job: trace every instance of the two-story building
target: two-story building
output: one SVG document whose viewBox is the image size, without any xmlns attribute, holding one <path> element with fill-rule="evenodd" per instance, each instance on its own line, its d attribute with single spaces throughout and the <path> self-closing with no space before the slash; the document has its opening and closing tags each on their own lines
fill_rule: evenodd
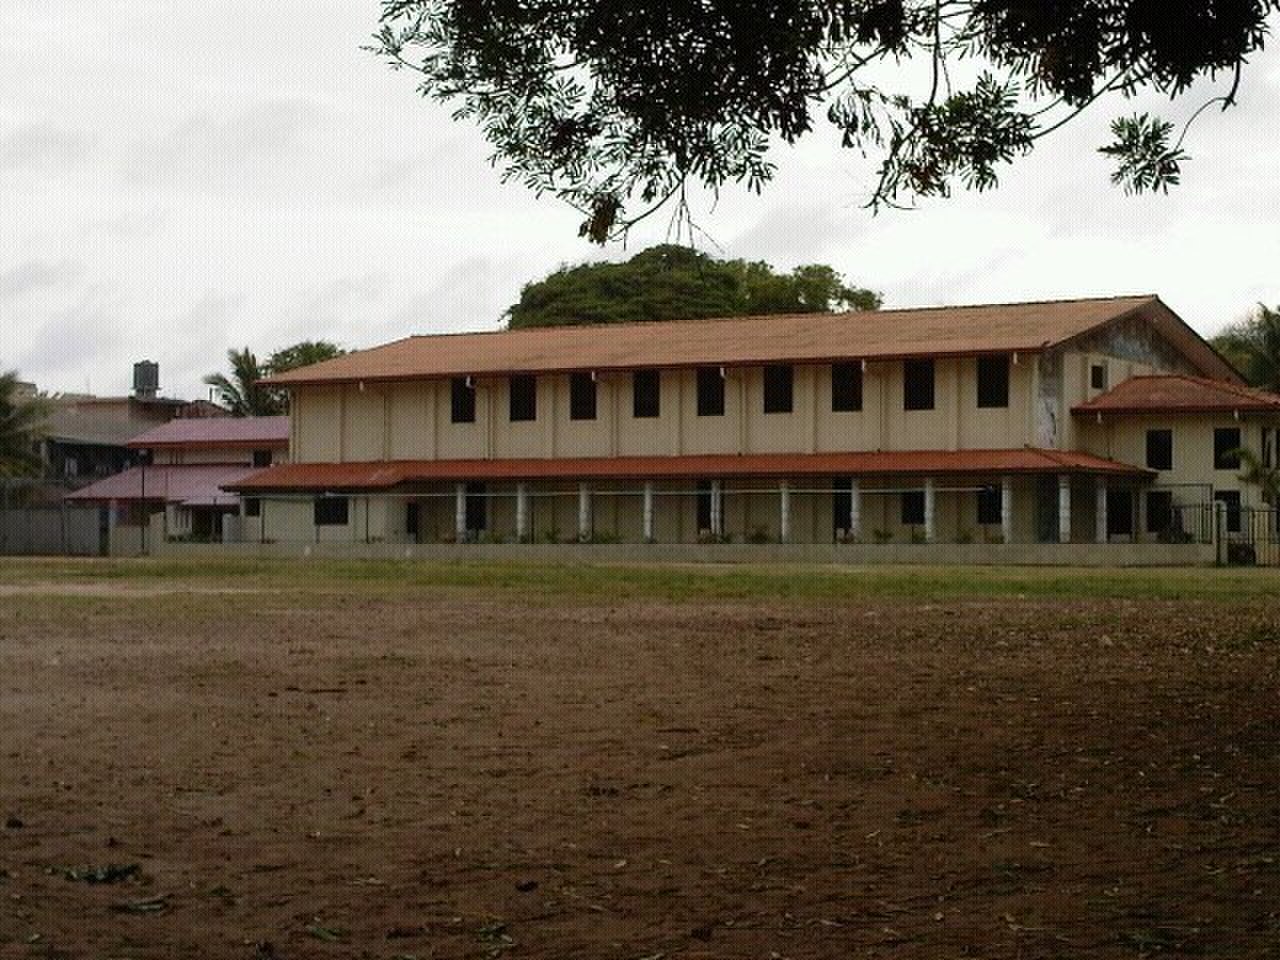
<svg viewBox="0 0 1280 960">
<path fill-rule="evenodd" d="M 1258 493 L 1241 483 L 1232 453 L 1240 446 L 1274 457 L 1280 398 L 1247 389 L 1231 366 L 1156 296 L 542 329 L 413 337 L 282 374 L 267 381 L 290 392 L 290 460 L 227 485 L 247 497 L 243 535 L 264 542 L 367 542 L 612 540 L 674 542 L 1106 542 L 1195 536 L 1206 504 L 1255 505 Z"/>
</svg>

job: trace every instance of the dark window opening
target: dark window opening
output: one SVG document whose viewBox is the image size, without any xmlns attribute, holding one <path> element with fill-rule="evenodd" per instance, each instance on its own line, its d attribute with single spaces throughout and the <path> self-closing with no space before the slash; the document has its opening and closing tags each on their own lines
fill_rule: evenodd
<svg viewBox="0 0 1280 960">
<path fill-rule="evenodd" d="M 314 502 L 314 525 L 319 526 L 346 526 L 349 520 L 349 498 L 335 497 L 319 497 Z"/>
<path fill-rule="evenodd" d="M 723 416 L 725 411 L 725 386 L 724 379 L 719 368 L 705 367 L 697 369 L 697 415 L 701 417 L 714 416 Z"/>
<path fill-rule="evenodd" d="M 833 363 L 831 370 L 831 412 L 861 412 L 863 399 L 863 381 L 861 363 Z"/>
<path fill-rule="evenodd" d="M 904 410 L 911 411 L 933 410 L 935 405 L 935 368 L 933 359 L 906 360 L 903 365 L 904 377 Z"/>
<path fill-rule="evenodd" d="M 977 407 L 982 408 L 1006 408 L 1009 404 L 1009 390 L 1010 368 L 1009 357 L 1002 355 L 979 357 L 977 361 Z"/>
<path fill-rule="evenodd" d="M 1001 486 L 985 486 L 977 493 L 977 524 L 982 525 L 991 525 L 1003 523 L 1003 495 Z"/>
<path fill-rule="evenodd" d="M 474 385 L 468 383 L 467 378 L 452 378 L 451 385 L 451 422 L 456 424 L 476 422 L 476 391 Z"/>
<path fill-rule="evenodd" d="M 273 451 L 268 448 L 263 450 L 254 450 L 252 453 L 252 465 L 256 468 L 265 468 L 271 466 L 273 461 Z"/>
<path fill-rule="evenodd" d="M 696 524 L 698 533 L 712 530 L 712 497 L 711 482 L 706 480 L 697 482 L 696 493 Z"/>
<path fill-rule="evenodd" d="M 763 372 L 763 410 L 764 414 L 791 413 L 793 409 L 794 368 L 789 365 L 766 365 Z"/>
<path fill-rule="evenodd" d="M 522 422 L 535 421 L 537 417 L 537 382 L 536 377 L 529 375 L 517 375 L 509 378 L 509 418 L 511 422 Z"/>
<path fill-rule="evenodd" d="M 833 479 L 833 532 L 843 531 L 848 533 L 852 525 L 852 478 L 845 477 Z"/>
<path fill-rule="evenodd" d="M 1214 468 L 1220 470 L 1232 470 L 1239 469 L 1241 465 L 1240 451 L 1241 445 L 1241 432 L 1239 428 L 1215 428 L 1214 433 Z"/>
<path fill-rule="evenodd" d="M 1133 536 L 1133 510 L 1134 504 L 1132 491 L 1124 489 L 1107 489 L 1106 494 L 1106 501 L 1107 517 L 1106 532 L 1108 537 Z"/>
<path fill-rule="evenodd" d="M 573 373 L 570 377 L 570 420 L 595 420 L 597 416 L 597 382 L 590 373 Z"/>
<path fill-rule="evenodd" d="M 1107 369 L 1106 364 L 1092 364 L 1090 370 L 1090 380 L 1091 388 L 1095 390 L 1106 390 L 1108 382 Z"/>
<path fill-rule="evenodd" d="M 1242 503 L 1240 491 L 1220 491 L 1215 494 L 1215 501 L 1222 502 L 1226 508 L 1226 529 L 1228 533 L 1240 533 L 1242 528 Z"/>
<path fill-rule="evenodd" d="M 659 370 L 638 370 L 633 373 L 633 418 L 656 418 L 660 416 L 661 379 Z"/>
<path fill-rule="evenodd" d="M 255 518 L 261 516 L 261 500 L 258 498 L 245 498 L 244 503 L 244 512 L 245 516 Z"/>
<path fill-rule="evenodd" d="M 916 526 L 923 525 L 925 521 L 925 494 L 921 489 L 914 491 L 904 491 L 901 496 L 901 521 L 902 525 Z"/>
<path fill-rule="evenodd" d="M 488 501 L 485 484 L 481 483 L 468 483 L 465 488 L 465 527 L 468 532 L 483 532 L 487 527 L 487 509 Z"/>
<path fill-rule="evenodd" d="M 1147 491 L 1146 498 L 1146 532 L 1157 534 L 1168 534 L 1172 532 L 1174 524 L 1173 501 L 1172 491 L 1164 490 Z"/>
<path fill-rule="evenodd" d="M 1173 438 L 1171 429 L 1151 429 L 1146 432 L 1146 464 L 1149 469 L 1167 471 L 1173 469 Z"/>
</svg>

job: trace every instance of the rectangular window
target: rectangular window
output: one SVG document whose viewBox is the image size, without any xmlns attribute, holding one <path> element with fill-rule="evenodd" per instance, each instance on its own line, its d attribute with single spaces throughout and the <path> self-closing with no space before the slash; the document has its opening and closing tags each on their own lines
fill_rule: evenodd
<svg viewBox="0 0 1280 960">
<path fill-rule="evenodd" d="M 660 416 L 661 376 L 659 370 L 638 370 L 633 373 L 633 418 L 656 418 Z"/>
<path fill-rule="evenodd" d="M 260 517 L 261 513 L 261 502 L 260 498 L 250 497 L 244 499 L 244 513 L 246 517 Z"/>
<path fill-rule="evenodd" d="M 723 416 L 725 411 L 725 390 L 724 379 L 719 368 L 713 367 L 704 367 L 697 370 L 697 415 L 701 417 Z"/>
<path fill-rule="evenodd" d="M 1174 528 L 1173 497 L 1172 491 L 1164 490 L 1153 490 L 1146 493 L 1146 532 L 1161 535 L 1168 535 L 1172 533 Z"/>
<path fill-rule="evenodd" d="M 265 468 L 271 466 L 273 461 L 273 451 L 269 449 L 264 450 L 254 450 L 252 454 L 252 465 L 256 468 Z"/>
<path fill-rule="evenodd" d="M 1107 368 L 1105 364 L 1092 364 L 1090 370 L 1090 384 L 1092 389 L 1100 391 L 1106 390 L 1108 383 Z"/>
<path fill-rule="evenodd" d="M 1241 495 L 1239 491 L 1217 491 L 1215 495 L 1215 501 L 1224 503 L 1226 507 L 1226 529 L 1228 533 L 1241 533 L 1242 507 Z"/>
<path fill-rule="evenodd" d="M 764 414 L 789 413 L 793 412 L 793 392 L 794 378 L 793 367 L 789 365 L 766 365 L 763 371 L 763 410 Z"/>
<path fill-rule="evenodd" d="M 456 377 L 451 379 L 451 422 L 456 424 L 469 423 L 474 423 L 476 418 L 476 391 L 474 385 L 470 384 L 467 378 L 461 377 Z"/>
<path fill-rule="evenodd" d="M 906 360 L 903 365 L 904 379 L 904 410 L 911 411 L 933 410 L 935 405 L 935 368 L 933 359 Z"/>
<path fill-rule="evenodd" d="M 831 370 L 831 412 L 861 412 L 863 399 L 862 394 L 863 380 L 861 364 L 856 362 L 833 364 Z"/>
<path fill-rule="evenodd" d="M 985 486 L 977 493 L 977 524 L 982 525 L 992 525 L 1002 523 L 1003 516 L 1002 491 L 1001 486 Z"/>
<path fill-rule="evenodd" d="M 1214 468 L 1220 470 L 1235 470 L 1240 468 L 1241 463 L 1239 452 L 1241 445 L 1241 432 L 1239 428 L 1215 428 L 1214 433 Z"/>
<path fill-rule="evenodd" d="M 319 497 L 314 500 L 314 525 L 319 526 L 346 526 L 349 519 L 349 499 L 342 497 Z"/>
<path fill-rule="evenodd" d="M 977 362 L 977 407 L 982 408 L 1007 408 L 1009 404 L 1009 388 L 1010 370 L 1009 357 L 1002 355 L 978 357 Z"/>
<path fill-rule="evenodd" d="M 571 373 L 570 378 L 570 420 L 595 420 L 597 416 L 597 382 L 590 373 Z"/>
<path fill-rule="evenodd" d="M 535 421 L 537 417 L 537 382 L 536 377 L 529 375 L 517 375 L 509 378 L 509 418 L 511 422 L 522 422 Z"/>
<path fill-rule="evenodd" d="M 1173 470 L 1173 441 L 1171 429 L 1151 429 L 1146 431 L 1146 464 L 1149 469 L 1163 471 Z"/>
<path fill-rule="evenodd" d="M 916 490 L 912 491 L 904 491 L 901 495 L 901 521 L 902 525 L 916 526 L 923 525 L 925 521 L 925 495 L 923 490 Z"/>
</svg>

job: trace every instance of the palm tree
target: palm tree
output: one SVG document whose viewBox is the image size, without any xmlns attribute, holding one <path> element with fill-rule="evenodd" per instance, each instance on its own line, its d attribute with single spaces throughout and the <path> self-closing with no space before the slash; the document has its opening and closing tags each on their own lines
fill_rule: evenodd
<svg viewBox="0 0 1280 960">
<path fill-rule="evenodd" d="M 267 373 L 247 346 L 242 350 L 228 350 L 228 362 L 231 369 L 231 375 L 216 373 L 205 376 L 204 382 L 215 389 L 220 403 L 238 417 L 275 415 L 283 412 L 284 404 L 276 392 L 262 386 L 258 383 Z"/>
<path fill-rule="evenodd" d="M 26 397 L 19 394 L 17 373 L 11 371 L 0 375 L 0 476 L 9 477 L 39 473 L 42 462 L 37 446 L 50 411 L 50 406 L 46 398 L 39 396 Z"/>
<path fill-rule="evenodd" d="M 1280 392 L 1280 307 L 1272 309 L 1260 304 L 1257 311 L 1252 317 L 1228 327 L 1213 340 L 1213 345 L 1237 367 L 1251 385 L 1275 392 Z"/>
<path fill-rule="evenodd" d="M 1251 450 L 1242 449 L 1236 452 L 1240 458 L 1243 469 L 1240 480 L 1245 483 L 1259 487 L 1264 501 L 1275 506 L 1280 506 L 1280 468 L 1265 466 L 1260 458 Z"/>
</svg>

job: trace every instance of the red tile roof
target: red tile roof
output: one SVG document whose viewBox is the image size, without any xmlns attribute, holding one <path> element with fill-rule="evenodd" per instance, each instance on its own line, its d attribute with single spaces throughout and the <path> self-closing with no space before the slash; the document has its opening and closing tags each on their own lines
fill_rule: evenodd
<svg viewBox="0 0 1280 960">
<path fill-rule="evenodd" d="M 155 501 L 192 506 L 233 505 L 239 501 L 235 495 L 225 492 L 226 487 L 257 471 L 248 465 L 201 464 L 197 465 L 162 465 L 131 468 L 68 494 L 67 500 L 89 502 L 118 501 L 122 502 Z"/>
<path fill-rule="evenodd" d="M 1280 395 L 1226 381 L 1175 374 L 1136 376 L 1119 383 L 1111 390 L 1073 408 L 1073 412 L 1081 415 L 1098 414 L 1242 412 L 1272 412 L 1280 414 Z"/>
<path fill-rule="evenodd" d="M 298 463 L 273 466 L 229 484 L 225 488 L 244 492 L 301 490 L 320 491 L 383 490 L 414 482 L 538 479 L 572 480 L 613 479 L 639 480 L 720 477 L 785 477 L 859 475 L 927 475 L 1075 473 L 1141 476 L 1149 474 L 1147 470 L 1084 453 L 1024 448 L 1004 450 L 966 451 L 882 451 L 806 454 L 691 455 L 667 457 L 410 461 L 383 461 L 348 463 Z"/>
<path fill-rule="evenodd" d="M 287 446 L 290 435 L 290 418 L 285 416 L 235 418 L 222 417 L 175 419 L 133 437 L 126 445 L 138 449 L 146 448 L 275 447 Z"/>
<path fill-rule="evenodd" d="M 1194 356 L 1194 361 L 1215 375 L 1230 376 L 1229 367 L 1193 332 L 1153 295 L 993 305 L 920 308 L 837 314 L 812 314 L 540 328 L 498 332 L 416 336 L 280 374 L 265 381 L 276 385 L 453 376 L 723 365 L 728 366 L 780 362 L 817 362 L 838 359 L 894 359 L 917 356 L 969 356 L 987 353 L 1035 352 L 1093 331 L 1120 318 L 1142 311 Z"/>
</svg>

